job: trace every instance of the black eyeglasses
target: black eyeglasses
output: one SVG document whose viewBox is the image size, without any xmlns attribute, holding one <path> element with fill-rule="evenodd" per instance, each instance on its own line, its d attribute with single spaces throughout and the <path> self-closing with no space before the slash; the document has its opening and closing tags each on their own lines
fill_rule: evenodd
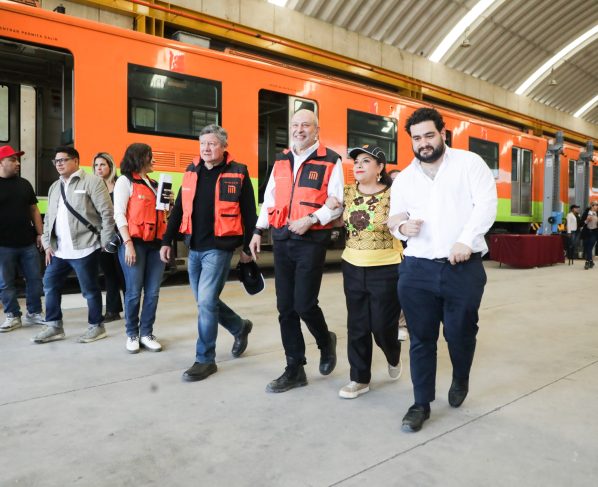
<svg viewBox="0 0 598 487">
<path fill-rule="evenodd" d="M 51 161 L 56 167 L 56 165 L 65 163 L 68 161 L 73 159 L 73 157 L 68 157 L 66 158 L 54 159 Z"/>
</svg>

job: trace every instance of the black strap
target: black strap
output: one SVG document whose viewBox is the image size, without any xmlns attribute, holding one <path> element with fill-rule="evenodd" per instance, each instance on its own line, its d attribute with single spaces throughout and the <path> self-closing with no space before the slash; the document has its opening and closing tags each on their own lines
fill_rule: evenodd
<svg viewBox="0 0 598 487">
<path fill-rule="evenodd" d="M 94 226 L 71 206 L 67 200 L 64 187 L 64 183 L 61 182 L 60 185 L 62 198 L 67 208 L 86 228 L 96 235 L 100 237 L 100 231 Z"/>
</svg>

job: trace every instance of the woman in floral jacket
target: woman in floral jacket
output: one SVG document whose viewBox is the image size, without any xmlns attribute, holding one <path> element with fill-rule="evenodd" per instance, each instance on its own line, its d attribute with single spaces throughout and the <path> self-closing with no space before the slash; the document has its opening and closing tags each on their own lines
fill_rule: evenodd
<svg viewBox="0 0 598 487">
<path fill-rule="evenodd" d="M 354 161 L 355 184 L 345 186 L 343 219 L 346 233 L 346 246 L 342 256 L 342 269 L 348 316 L 348 357 L 350 365 L 350 382 L 338 391 L 341 398 L 353 399 L 369 391 L 373 343 L 372 336 L 385 355 L 388 363 L 388 372 L 391 379 L 398 379 L 401 373 L 401 345 L 398 339 L 398 327 L 400 308 L 397 292 L 398 265 L 402 259 L 402 244 L 391 235 L 386 225 L 390 208 L 390 186 L 392 182 L 386 171 L 386 158 L 383 150 L 371 144 L 349 150 L 349 155 Z M 340 203 L 331 197 L 326 204 L 333 209 Z"/>
</svg>

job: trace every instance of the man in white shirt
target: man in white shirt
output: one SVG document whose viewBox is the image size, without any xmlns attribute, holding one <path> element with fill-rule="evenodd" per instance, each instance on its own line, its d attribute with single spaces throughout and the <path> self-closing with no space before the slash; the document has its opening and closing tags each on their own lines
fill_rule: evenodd
<svg viewBox="0 0 598 487">
<path fill-rule="evenodd" d="M 49 189 L 47 211 L 45 216 L 42 243 L 45 250 L 47 267 L 43 279 L 46 309 L 46 325 L 31 341 L 40 344 L 65 338 L 63 326 L 61 305 L 62 289 L 67 277 L 71 271 L 75 271 L 83 296 L 87 299 L 88 311 L 88 329 L 79 339 L 79 343 L 89 343 L 106 337 L 102 313 L 102 298 L 98 278 L 99 253 L 114 236 L 114 228 L 113 207 L 107 187 L 102 179 L 79 168 L 79 153 L 73 147 L 58 147 L 53 162 L 60 177 Z M 65 200 L 80 215 L 79 219 L 67 206 Z"/>
<path fill-rule="evenodd" d="M 575 257 L 575 252 L 579 239 L 579 233 L 580 207 L 574 204 L 570 206 L 570 211 L 566 217 L 567 250 L 567 256 L 570 264 L 572 264 Z"/>
<path fill-rule="evenodd" d="M 493 175 L 481 157 L 471 152 L 446 147 L 444 121 L 435 109 L 423 108 L 414 112 L 405 125 L 411 139 L 415 159 L 396 179 L 392 187 L 389 226 L 395 237 L 409 241 L 400 268 L 398 289 L 400 301 L 409 327 L 411 374 L 414 390 L 415 402 L 403 419 L 402 428 L 406 431 L 418 431 L 430 414 L 430 403 L 435 399 L 436 359 L 440 322 L 444 324 L 443 333 L 447 342 L 453 369 L 453 378 L 448 399 L 451 407 L 460 407 L 468 392 L 469 376 L 475 350 L 479 307 L 487 277 L 482 264 L 482 255 L 488 251 L 484 236 L 495 220 L 497 205 L 496 187 Z M 405 212 L 410 216 L 406 221 L 399 215 Z"/>
<path fill-rule="evenodd" d="M 320 351 L 320 374 L 329 375 L 336 365 L 336 335 L 329 330 L 318 301 L 327 245 L 330 240 L 332 221 L 342 213 L 342 207 L 331 211 L 325 204 L 327 197 L 334 196 L 342 203 L 344 190 L 342 160 L 338 154 L 322 145 L 318 139 L 318 120 L 314 112 L 302 108 L 293 115 L 290 128 L 293 144 L 291 149 L 277 155 L 275 164 L 266 188 L 263 202 L 250 248 L 255 260 L 260 250 L 262 232 L 270 226 L 272 234 L 275 270 L 275 281 L 282 340 L 287 363 L 284 373 L 277 379 L 269 383 L 266 390 L 275 394 L 308 384 L 303 366 L 305 362 L 305 346 L 300 320 L 304 321 L 315 339 Z"/>
</svg>

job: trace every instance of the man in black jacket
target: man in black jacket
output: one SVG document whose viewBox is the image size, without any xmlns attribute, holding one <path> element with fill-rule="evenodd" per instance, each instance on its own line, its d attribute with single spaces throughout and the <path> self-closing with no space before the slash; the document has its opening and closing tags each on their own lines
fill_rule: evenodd
<svg viewBox="0 0 598 487">
<path fill-rule="evenodd" d="M 231 355 L 238 357 L 245 351 L 252 326 L 251 321 L 242 319 L 219 298 L 227 278 L 233 253 L 238 246 L 243 245 L 240 255 L 241 262 L 251 262 L 248 247 L 256 221 L 256 208 L 253 188 L 246 166 L 235 161 L 227 149 L 228 133 L 219 125 L 208 125 L 200 133 L 200 156 L 187 169 L 164 235 L 160 252 L 162 260 L 166 262 L 170 261 L 172 244 L 177 232 L 182 233 L 189 248 L 188 269 L 190 284 L 199 309 L 198 322 L 198 335 L 195 364 L 183 373 L 183 381 L 201 381 L 217 371 L 215 360 L 215 348 L 219 322 L 235 337 Z"/>
</svg>

